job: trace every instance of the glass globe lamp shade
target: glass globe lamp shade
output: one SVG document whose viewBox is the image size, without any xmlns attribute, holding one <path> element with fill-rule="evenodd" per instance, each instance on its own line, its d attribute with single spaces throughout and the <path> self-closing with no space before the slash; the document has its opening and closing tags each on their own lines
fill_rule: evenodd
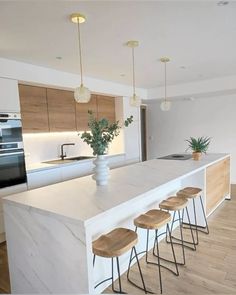
<svg viewBox="0 0 236 295">
<path fill-rule="evenodd" d="M 81 87 L 77 87 L 74 92 L 74 97 L 76 101 L 76 102 L 81 103 L 88 103 L 90 100 L 91 94 L 90 90 L 82 85 L 79 86 Z"/>
<path fill-rule="evenodd" d="M 131 97 L 130 98 L 130 105 L 134 107 L 140 107 L 141 103 L 141 98 L 139 97 L 135 94 Z"/>
<path fill-rule="evenodd" d="M 165 100 L 161 102 L 160 107 L 162 111 L 169 111 L 171 107 L 171 101 Z"/>
</svg>

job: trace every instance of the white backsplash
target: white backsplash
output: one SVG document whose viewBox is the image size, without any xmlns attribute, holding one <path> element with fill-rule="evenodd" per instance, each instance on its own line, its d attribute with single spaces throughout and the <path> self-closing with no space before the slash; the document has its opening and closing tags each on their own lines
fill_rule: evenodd
<svg viewBox="0 0 236 295">
<path fill-rule="evenodd" d="M 61 152 L 60 149 L 61 144 L 66 143 L 75 143 L 75 146 L 67 146 L 63 148 L 68 157 L 84 155 L 83 156 L 92 156 L 92 149 L 85 143 L 81 139 L 77 132 L 59 132 L 57 133 L 23 134 L 23 138 L 25 151 L 25 155 L 26 163 L 29 164 L 37 163 L 58 158 Z M 113 142 L 109 148 L 108 154 L 115 154 L 124 153 L 123 132 L 122 130 L 120 134 Z"/>
</svg>

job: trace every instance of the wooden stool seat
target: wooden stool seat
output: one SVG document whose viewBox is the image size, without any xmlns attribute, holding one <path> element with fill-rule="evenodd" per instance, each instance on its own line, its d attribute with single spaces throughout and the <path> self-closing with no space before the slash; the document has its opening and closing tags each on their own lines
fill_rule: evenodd
<svg viewBox="0 0 236 295">
<path fill-rule="evenodd" d="M 138 241 L 138 237 L 136 233 L 133 231 L 129 229 L 123 228 L 117 228 L 106 234 L 101 236 L 96 240 L 92 243 L 93 251 L 95 255 L 109 258 L 116 257 L 120 256 L 125 253 L 131 249 L 136 245 Z"/>
<path fill-rule="evenodd" d="M 178 190 L 177 196 L 179 196 L 187 198 L 195 198 L 200 196 L 202 192 L 202 189 L 195 187 L 185 187 L 185 188 L 179 191 Z"/>
<path fill-rule="evenodd" d="M 177 196 L 173 196 L 168 198 L 167 199 L 162 201 L 159 205 L 160 208 L 163 209 L 167 210 L 174 211 L 180 210 L 186 207 L 188 202 L 187 198 L 180 196 L 182 197 Z"/>
<path fill-rule="evenodd" d="M 157 229 L 163 226 L 169 222 L 170 220 L 171 222 L 171 214 L 167 212 L 156 209 L 152 209 L 154 210 L 150 210 L 134 219 L 134 225 L 141 228 L 148 229 Z"/>
</svg>

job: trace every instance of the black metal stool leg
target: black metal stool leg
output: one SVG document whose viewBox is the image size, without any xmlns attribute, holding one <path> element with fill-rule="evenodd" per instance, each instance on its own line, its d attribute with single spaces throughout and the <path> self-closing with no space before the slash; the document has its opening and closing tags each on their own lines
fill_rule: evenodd
<svg viewBox="0 0 236 295">
<path fill-rule="evenodd" d="M 139 270 L 140 276 L 142 281 L 143 289 L 147 295 L 147 292 L 143 276 L 140 265 L 136 249 L 137 248 L 133 247 L 135 255 Z M 139 286 L 136 287 L 140 288 Z"/>
<path fill-rule="evenodd" d="M 192 242 L 188 242 L 186 243 L 190 244 L 194 246 L 194 248 L 188 247 L 191 249 L 195 251 L 196 249 L 196 247 L 197 243 L 196 243 L 194 238 L 193 229 L 191 223 L 190 217 L 189 214 L 188 209 L 186 206 L 186 211 L 189 223 L 189 228 L 191 232 L 192 241 L 194 242 L 190 243 Z"/>
<path fill-rule="evenodd" d="M 161 295 L 162 293 L 162 284 L 161 271 L 160 256 L 159 250 L 158 235 L 158 230 L 155 230 L 156 242 L 157 257 L 158 263 L 159 275 L 160 289 Z"/>
<path fill-rule="evenodd" d="M 180 216 L 180 211 L 178 211 L 179 219 L 178 218 L 179 222 L 181 238 L 178 238 L 172 235 L 172 239 L 179 241 L 181 243 L 173 242 L 173 244 L 180 245 L 184 245 L 184 247 L 188 248 L 194 251 L 196 250 L 196 247 L 197 243 L 195 241 L 193 231 L 195 229 L 191 227 L 195 225 L 192 225 L 191 222 L 187 206 L 186 208 L 185 208 L 181 210 L 183 210 L 185 209 L 187 214 L 188 222 L 189 227 L 186 228 L 189 229 L 190 229 L 191 232 L 192 242 L 184 240 L 182 240 L 183 236 L 183 229 L 187 227 L 185 227 L 183 225 L 183 221 Z M 183 264 L 178 262 L 179 265 L 185 265 Z M 192 247 L 188 245 L 193 245 L 193 247 Z M 182 216 L 183 218 L 183 214 L 182 212 Z M 185 255 L 182 256 L 185 257 Z"/>
<path fill-rule="evenodd" d="M 180 231 L 181 240 L 182 248 L 183 264 L 184 266 L 186 262 L 185 259 L 185 253 L 184 244 L 183 235 L 182 224 L 180 214 L 180 210 L 178 210 L 179 223 Z"/>
<path fill-rule="evenodd" d="M 200 229 L 199 230 L 204 233 L 207 234 L 209 234 L 209 229 L 207 220 L 206 215 L 203 204 L 202 197 L 201 195 L 200 197 L 200 201 L 202 210 L 204 217 L 205 223 L 206 227 L 205 225 L 206 231 L 204 231 Z"/>
<path fill-rule="evenodd" d="M 119 293 L 123 294 L 121 284 L 120 270 L 119 261 L 119 257 L 116 257 L 117 267 L 118 278 L 119 286 L 119 290 L 120 292 Z"/>
<path fill-rule="evenodd" d="M 111 262 L 112 274 L 112 288 L 113 292 L 115 292 L 114 285 L 114 271 L 113 258 L 111 258 Z"/>
<path fill-rule="evenodd" d="M 113 257 L 111 260 L 112 264 L 111 262 L 112 276 L 109 278 L 107 278 L 95 285 L 94 288 L 95 289 L 100 285 L 106 282 L 107 281 L 112 280 L 112 290 L 114 290 L 114 286 L 113 275 Z M 96 257 L 94 254 L 93 261 L 95 265 L 95 257 Z"/>
<path fill-rule="evenodd" d="M 173 230 L 173 227 L 175 220 L 176 211 L 174 211 L 174 212 L 171 224 L 171 234 Z M 166 236 L 166 242 L 169 243 L 168 239 L 167 238 L 167 234 Z"/>
<path fill-rule="evenodd" d="M 147 236 L 146 245 L 146 249 L 145 253 L 146 251 L 145 255 L 146 263 L 148 263 L 148 253 L 149 239 L 149 229 L 147 229 Z"/>
<path fill-rule="evenodd" d="M 197 217 L 196 210 L 195 200 L 193 197 L 192 201 L 193 203 L 194 217 L 195 224 L 196 238 L 196 243 L 194 244 L 198 245 L 199 244 L 198 231 Z"/>
<path fill-rule="evenodd" d="M 133 285 L 138 288 L 142 290 L 147 294 L 147 293 L 154 294 L 154 293 L 148 290 L 147 289 L 144 280 L 140 265 L 138 258 L 138 255 L 142 253 L 144 253 L 147 251 L 143 251 L 139 253 L 137 253 L 136 248 L 137 247 L 133 247 L 131 251 L 130 259 L 127 274 L 127 280 Z M 131 265 L 131 261 L 135 258 L 136 259 L 140 275 L 143 287 L 141 287 L 132 281 L 129 277 L 130 269 Z M 134 257 L 133 256 L 133 251 L 134 253 Z"/>
<path fill-rule="evenodd" d="M 93 258 L 93 268 L 95 264 L 96 255 L 94 255 Z"/>
<path fill-rule="evenodd" d="M 176 268 L 176 273 L 177 277 L 179 275 L 178 266 L 175 253 L 172 240 L 171 233 L 169 226 L 169 224 L 167 224 L 166 228 L 166 232 L 168 231 L 169 236 L 170 240 L 170 241 L 172 252 L 173 257 L 175 266 Z"/>
</svg>

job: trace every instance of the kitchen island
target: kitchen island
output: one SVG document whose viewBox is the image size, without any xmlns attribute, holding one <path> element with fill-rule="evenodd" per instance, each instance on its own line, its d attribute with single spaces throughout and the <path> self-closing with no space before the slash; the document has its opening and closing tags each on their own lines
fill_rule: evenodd
<svg viewBox="0 0 236 295">
<path fill-rule="evenodd" d="M 10 271 L 12 293 L 92 293 L 101 292 L 105 285 L 98 289 L 94 290 L 94 284 L 110 275 L 110 261 L 102 258 L 97 259 L 95 267 L 92 266 L 92 240 L 118 226 L 127 227 L 133 229 L 133 219 L 139 214 L 151 208 L 156 208 L 161 200 L 176 193 L 176 191 L 186 186 L 197 186 L 203 188 L 203 201 L 208 217 L 224 199 L 230 197 L 229 154 L 210 154 L 203 157 L 201 161 L 188 160 L 184 161 L 173 160 L 152 160 L 116 169 L 110 171 L 110 178 L 107 186 L 97 187 L 91 176 L 84 177 L 29 191 L 8 197 L 4 199 L 4 212 Z M 121 272 L 125 271 L 128 259 L 127 255 L 121 256 Z M 140 233 L 138 248 L 143 249 L 145 240 Z M 199 217 L 199 224 L 204 225 L 203 215 Z"/>
</svg>

